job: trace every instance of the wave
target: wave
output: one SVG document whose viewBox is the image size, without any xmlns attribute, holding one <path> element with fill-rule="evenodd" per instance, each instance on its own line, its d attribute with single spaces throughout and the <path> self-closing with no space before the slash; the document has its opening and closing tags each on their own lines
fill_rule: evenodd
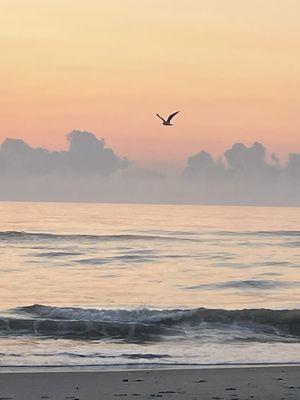
<svg viewBox="0 0 300 400">
<path fill-rule="evenodd" d="M 156 232 L 152 231 L 136 233 L 110 234 L 63 234 L 40 232 L 14 231 L 0 231 L 0 241 L 33 241 L 37 242 L 42 241 L 72 241 L 76 240 L 83 241 L 99 241 L 103 242 L 116 241 L 138 241 L 136 240 L 153 241 L 157 240 L 164 241 L 172 241 L 176 240 L 183 241 L 196 242 L 208 240 L 203 237 L 207 234 L 209 235 L 213 234 L 223 236 L 227 236 L 240 237 L 244 236 L 271 237 L 273 236 L 291 238 L 296 238 L 300 237 L 300 231 L 282 230 L 276 231 L 205 231 L 193 232 L 171 231 L 162 231 Z M 294 247 L 299 247 L 300 243 L 298 240 L 292 243 L 287 244 Z"/>
<path fill-rule="evenodd" d="M 299 341 L 300 335 L 300 310 L 245 309 L 241 310 L 208 309 L 204 308 L 186 309 L 173 309 L 155 310 L 144 308 L 131 310 L 119 309 L 89 309 L 70 307 L 55 307 L 37 304 L 13 309 L 14 317 L 0 317 L 0 331 L 4 334 L 28 334 L 61 337 L 106 338 L 118 338 L 132 340 L 157 340 L 161 338 L 173 336 L 180 337 L 195 337 L 200 333 L 206 333 L 223 329 L 230 335 L 230 329 L 234 338 L 238 337 L 235 332 L 238 328 L 243 332 L 252 332 L 244 336 L 244 340 L 270 340 L 272 335 L 278 338 L 289 335 Z"/>
<path fill-rule="evenodd" d="M 84 240 L 88 241 L 92 240 L 99 241 L 116 241 L 139 240 L 147 240 L 151 241 L 156 240 L 169 240 L 198 241 L 193 238 L 188 238 L 176 236 L 160 235 L 150 235 L 138 234 L 104 234 L 100 235 L 78 234 L 61 234 L 49 233 L 37 232 L 15 231 L 0 231 L 0 241 L 16 240 L 20 240 L 27 241 L 25 240 L 35 241 L 50 240 L 54 241 L 69 240 Z"/>
<path fill-rule="evenodd" d="M 163 359 L 167 359 L 172 357 L 168 354 L 141 353 L 132 353 L 110 354 L 104 354 L 95 352 L 91 353 L 64 352 L 42 352 L 37 352 L 39 353 L 34 352 L 30 353 L 31 356 L 44 358 L 45 357 L 58 357 L 63 356 L 74 358 L 78 358 L 82 359 L 87 358 L 96 359 L 94 358 L 100 359 L 104 359 L 125 358 L 135 360 L 139 360 L 143 359 L 146 360 Z M 18 357 L 20 358 L 24 356 L 19 353 L 0 352 L 0 357 L 11 357 L 15 358 Z"/>
<path fill-rule="evenodd" d="M 269 231 L 271 230 L 265 231 L 259 230 L 257 231 L 219 231 L 218 234 L 226 236 L 273 236 L 294 237 L 300 237 L 300 231 L 296 230 L 279 230 Z"/>
<path fill-rule="evenodd" d="M 183 334 L 178 330 L 156 325 L 150 325 L 139 323 L 127 322 L 114 322 L 83 320 L 66 320 L 44 319 L 37 319 L 31 318 L 27 319 L 10 317 L 0 317 L 0 333 L 3 335 L 12 335 L 16 336 L 23 335 L 29 335 L 53 337 L 64 338 L 97 339 L 107 338 L 114 339 L 125 339 L 129 341 L 140 340 L 153 340 L 164 335 L 169 336 Z"/>
<path fill-rule="evenodd" d="M 206 290 L 229 289 L 252 290 L 270 290 L 279 288 L 300 287 L 300 282 L 276 281 L 272 280 L 260 279 L 250 279 L 246 280 L 236 280 L 224 282 L 220 282 L 208 284 L 201 284 L 188 287 L 184 287 L 187 289 L 194 290 Z"/>
</svg>

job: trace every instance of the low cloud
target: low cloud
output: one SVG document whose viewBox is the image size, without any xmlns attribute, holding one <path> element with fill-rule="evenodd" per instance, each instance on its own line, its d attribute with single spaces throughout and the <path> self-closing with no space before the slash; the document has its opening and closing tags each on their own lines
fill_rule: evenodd
<svg viewBox="0 0 300 400">
<path fill-rule="evenodd" d="M 41 148 L 33 148 L 20 139 L 6 139 L 2 145 L 0 151 L 0 175 L 4 176 L 21 177 L 48 175 L 69 175 L 73 176 L 94 175 L 108 176 L 118 170 L 128 167 L 130 164 L 126 158 L 119 158 L 111 149 L 106 147 L 104 139 L 98 139 L 94 134 L 87 132 L 83 132 L 74 130 L 66 136 L 69 142 L 69 151 L 51 151 Z"/>
<path fill-rule="evenodd" d="M 223 157 L 218 160 L 214 160 L 210 154 L 202 151 L 188 158 L 187 163 L 182 175 L 182 179 L 185 185 L 185 190 L 193 194 L 193 202 L 202 202 L 217 204 L 233 204 L 288 205 L 300 205 L 300 154 L 296 153 L 289 153 L 287 164 L 281 164 L 279 159 L 273 152 L 268 160 L 266 148 L 260 143 L 256 143 L 248 147 L 241 143 L 236 143 L 229 149 L 225 151 Z"/>
<path fill-rule="evenodd" d="M 170 203 L 201 204 L 283 205 L 300 205 L 300 153 L 290 153 L 285 164 L 281 163 L 276 154 L 270 154 L 260 142 L 249 146 L 236 142 L 218 159 L 214 159 L 210 153 L 202 150 L 188 157 L 183 172 L 176 177 L 170 176 L 163 171 L 156 171 L 143 168 L 116 153 L 105 145 L 105 141 L 88 132 L 72 131 L 67 137 L 69 144 L 69 149 L 65 151 L 52 151 L 42 148 L 33 148 L 21 139 L 6 139 L 0 147 L 0 200 L 70 201 Z"/>
</svg>

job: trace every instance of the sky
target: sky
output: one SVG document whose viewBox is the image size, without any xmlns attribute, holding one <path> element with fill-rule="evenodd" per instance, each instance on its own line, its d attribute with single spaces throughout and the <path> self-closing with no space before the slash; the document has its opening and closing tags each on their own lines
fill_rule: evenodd
<svg viewBox="0 0 300 400">
<path fill-rule="evenodd" d="M 300 33 L 299 24 L 300 2 L 295 0 L 113 0 L 109 1 L 87 0 L 0 0 L 0 49 L 1 53 L 0 76 L 1 93 L 0 102 L 0 142 L 4 141 L 6 137 L 21 138 L 31 145 L 60 150 L 68 148 L 66 134 L 74 129 L 94 132 L 99 137 L 104 137 L 107 144 L 121 157 L 125 156 L 143 166 L 182 166 L 190 155 L 205 150 L 216 156 L 220 155 L 236 141 L 250 145 L 257 140 L 283 158 L 290 152 L 300 152 L 300 122 L 299 116 L 300 94 Z M 165 115 L 177 110 L 181 111 L 174 121 L 174 127 L 163 127 L 155 112 Z"/>
</svg>

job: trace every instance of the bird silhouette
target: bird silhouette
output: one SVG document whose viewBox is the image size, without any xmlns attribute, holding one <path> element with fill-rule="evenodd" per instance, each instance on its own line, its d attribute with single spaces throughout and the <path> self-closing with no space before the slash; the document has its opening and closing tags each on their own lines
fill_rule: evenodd
<svg viewBox="0 0 300 400">
<path fill-rule="evenodd" d="M 159 114 L 156 114 L 156 116 L 160 118 L 163 122 L 163 125 L 170 126 L 174 125 L 170 123 L 172 122 L 171 121 L 174 116 L 180 112 L 178 111 L 176 112 L 175 112 L 170 115 L 169 116 L 167 119 L 162 118 Z"/>
</svg>

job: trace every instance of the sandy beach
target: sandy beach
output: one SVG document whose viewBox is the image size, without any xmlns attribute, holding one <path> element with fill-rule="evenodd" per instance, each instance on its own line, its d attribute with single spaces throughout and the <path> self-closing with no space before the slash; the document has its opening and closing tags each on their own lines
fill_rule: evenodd
<svg viewBox="0 0 300 400">
<path fill-rule="evenodd" d="M 150 399 L 154 398 L 192 400 L 227 400 L 231 399 L 248 400 L 269 400 L 300 399 L 300 366 L 286 366 L 251 366 L 181 369 L 106 370 L 66 368 L 62 369 L 13 369 L 3 368 L 0 372 L 0 400 L 37 400 L 44 399 L 67 400 L 90 400 L 126 398 L 131 399 Z"/>
</svg>

